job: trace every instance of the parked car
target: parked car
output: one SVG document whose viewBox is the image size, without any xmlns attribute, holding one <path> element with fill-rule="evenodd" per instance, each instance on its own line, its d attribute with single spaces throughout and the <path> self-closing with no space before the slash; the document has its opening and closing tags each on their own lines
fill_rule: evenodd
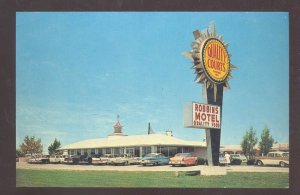
<svg viewBox="0 0 300 195">
<path fill-rule="evenodd" d="M 105 165 L 110 164 L 111 160 L 113 157 L 113 155 L 109 154 L 103 154 L 105 155 L 97 154 L 93 156 L 92 157 L 92 164 L 99 165 Z"/>
<path fill-rule="evenodd" d="M 126 154 L 126 157 L 124 157 L 128 159 L 128 164 L 131 165 L 135 165 L 140 164 L 140 162 L 141 158 L 139 157 L 134 156 L 132 155 Z"/>
<path fill-rule="evenodd" d="M 141 159 L 141 161 L 140 161 L 143 166 L 150 165 L 148 164 L 153 165 L 157 165 L 168 164 L 169 162 L 169 158 L 160 153 L 150 153 L 148 154 Z"/>
<path fill-rule="evenodd" d="M 45 155 L 34 155 L 32 156 L 28 159 L 28 163 L 37 163 L 46 164 L 50 162 L 49 160 L 49 156 Z"/>
<path fill-rule="evenodd" d="M 121 154 L 121 155 L 111 158 L 110 163 L 110 164 L 115 165 L 126 165 L 135 164 L 139 164 L 139 159 L 138 157 L 134 157 L 130 155 L 125 154 Z"/>
<path fill-rule="evenodd" d="M 186 166 L 189 165 L 197 165 L 197 157 L 193 157 L 190 153 L 177 153 L 174 157 L 170 158 L 169 164 L 173 166 L 178 165 Z"/>
<path fill-rule="evenodd" d="M 225 166 L 226 164 L 227 163 L 223 153 L 219 153 L 219 166 Z"/>
<path fill-rule="evenodd" d="M 89 155 L 81 155 L 80 154 L 78 163 L 81 164 L 92 164 L 92 157 Z"/>
<path fill-rule="evenodd" d="M 69 164 L 78 164 L 78 162 L 76 160 L 78 159 L 73 157 L 75 156 L 71 155 L 68 155 L 70 156 L 65 156 L 65 157 L 62 163 Z"/>
<path fill-rule="evenodd" d="M 265 156 L 261 157 L 257 157 L 256 160 L 256 165 L 260 166 L 267 165 L 277 165 L 282 167 L 289 166 L 289 152 L 281 152 L 277 151 L 279 152 L 270 152 Z"/>
<path fill-rule="evenodd" d="M 237 158 L 230 158 L 230 165 L 241 165 L 242 161 L 241 159 Z"/>
<path fill-rule="evenodd" d="M 245 155 L 241 154 L 230 154 L 231 162 L 233 159 L 237 159 L 241 160 L 242 163 L 247 163 L 247 159 Z"/>
<path fill-rule="evenodd" d="M 70 164 L 91 164 L 92 162 L 92 157 L 88 155 L 76 155 L 74 156 L 69 156 L 64 159 L 63 163 Z"/>
<path fill-rule="evenodd" d="M 68 156 L 63 155 L 52 155 L 52 157 L 51 155 L 49 159 L 50 163 L 61 163 L 66 159 L 64 158 Z"/>
</svg>

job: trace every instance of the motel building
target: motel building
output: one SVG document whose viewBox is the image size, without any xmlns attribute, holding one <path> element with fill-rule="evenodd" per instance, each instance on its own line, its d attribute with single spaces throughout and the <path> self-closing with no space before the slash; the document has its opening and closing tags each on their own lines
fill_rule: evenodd
<svg viewBox="0 0 300 195">
<path fill-rule="evenodd" d="M 206 142 L 194 141 L 188 141 L 176 138 L 172 135 L 172 131 L 167 131 L 164 133 L 150 133 L 148 130 L 148 133 L 143 135 L 126 135 L 122 133 L 122 127 L 118 119 L 114 127 L 114 133 L 105 138 L 101 138 L 91 139 L 85 140 L 68 145 L 64 146 L 60 150 L 71 155 L 82 155 L 105 154 L 114 154 L 112 155 L 128 154 L 133 155 L 138 157 L 142 157 L 149 153 L 162 153 L 166 156 L 171 157 L 178 153 L 184 153 L 188 152 L 194 155 L 199 157 L 206 158 Z"/>
</svg>

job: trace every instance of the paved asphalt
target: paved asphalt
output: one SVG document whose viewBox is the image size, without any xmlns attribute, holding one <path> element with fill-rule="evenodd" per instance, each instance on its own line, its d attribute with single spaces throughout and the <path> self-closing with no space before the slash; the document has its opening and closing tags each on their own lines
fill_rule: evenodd
<svg viewBox="0 0 300 195">
<path fill-rule="evenodd" d="M 40 169 L 47 170 L 92 170 L 99 171 L 103 170 L 108 171 L 162 171 L 172 171 L 176 172 L 181 171 L 193 171 L 210 172 L 218 173 L 225 172 L 282 172 L 289 173 L 289 167 L 270 167 L 248 166 L 228 166 L 230 167 L 222 166 L 209 166 L 203 165 L 184 167 L 173 167 L 169 165 L 153 166 L 130 165 L 126 166 L 118 166 L 96 165 L 78 165 L 56 164 L 29 164 L 25 162 L 16 162 L 16 169 L 35 169 L 42 170 Z"/>
</svg>

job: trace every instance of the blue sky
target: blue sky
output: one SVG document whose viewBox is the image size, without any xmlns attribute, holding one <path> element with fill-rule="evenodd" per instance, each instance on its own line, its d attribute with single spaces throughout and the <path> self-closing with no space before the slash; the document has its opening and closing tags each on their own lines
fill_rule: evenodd
<svg viewBox="0 0 300 195">
<path fill-rule="evenodd" d="M 250 12 L 188 12 L 77 12 L 41 13 L 18 12 L 16 16 L 16 146 L 18 147 L 26 135 L 32 135 L 42 139 L 45 152 L 56 137 L 64 145 L 90 138 L 104 137 L 113 132 L 113 126 L 119 113 L 124 133 L 129 135 L 146 134 L 149 121 L 154 132 L 159 133 L 169 129 L 173 131 L 174 136 L 188 140 L 202 141 L 206 132 L 202 129 L 183 128 L 183 106 L 185 102 L 194 101 L 202 102 L 202 86 L 194 82 L 195 75 L 192 67 L 192 61 L 181 55 L 182 52 L 190 50 L 190 45 L 193 40 L 193 30 L 204 30 L 213 20 L 217 26 L 217 34 L 222 34 L 225 42 L 229 42 L 229 52 L 232 56 L 230 62 L 239 68 L 232 72 L 233 77 L 230 81 L 231 90 L 224 91 L 221 144 L 239 144 L 246 130 L 253 126 L 259 137 L 263 128 L 267 126 L 276 141 L 288 144 L 289 130 L 289 14 L 282 12 Z"/>
</svg>

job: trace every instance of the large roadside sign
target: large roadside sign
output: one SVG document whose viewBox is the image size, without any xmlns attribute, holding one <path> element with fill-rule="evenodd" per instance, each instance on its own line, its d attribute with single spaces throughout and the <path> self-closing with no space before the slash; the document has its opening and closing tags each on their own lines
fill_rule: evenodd
<svg viewBox="0 0 300 195">
<path fill-rule="evenodd" d="M 221 114 L 220 106 L 213 105 L 194 102 L 189 102 L 184 105 L 184 126 L 190 128 L 200 128 L 207 129 L 205 128 L 221 129 Z"/>
</svg>

